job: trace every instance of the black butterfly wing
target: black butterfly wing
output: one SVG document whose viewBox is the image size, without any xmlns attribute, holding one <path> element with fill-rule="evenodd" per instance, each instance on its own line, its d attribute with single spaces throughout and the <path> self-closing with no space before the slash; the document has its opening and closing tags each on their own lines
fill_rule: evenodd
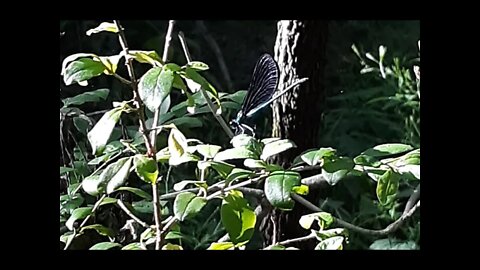
<svg viewBox="0 0 480 270">
<path fill-rule="evenodd" d="M 247 116 L 248 113 L 271 99 L 277 87 L 278 83 L 279 70 L 276 61 L 268 54 L 263 54 L 257 62 L 255 66 L 253 74 L 248 90 L 247 94 L 243 103 L 241 111 L 243 116 Z"/>
</svg>

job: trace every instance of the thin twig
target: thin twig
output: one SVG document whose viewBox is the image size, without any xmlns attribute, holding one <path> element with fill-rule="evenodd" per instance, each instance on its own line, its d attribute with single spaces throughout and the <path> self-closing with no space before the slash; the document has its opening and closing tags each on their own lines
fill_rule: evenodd
<svg viewBox="0 0 480 270">
<path fill-rule="evenodd" d="M 123 202 L 122 200 L 117 200 L 117 203 L 122 210 L 129 216 L 138 223 L 142 226 L 146 228 L 150 228 L 150 226 L 146 223 L 141 220 L 132 213 L 126 206 Z"/>
<path fill-rule="evenodd" d="M 115 73 L 113 73 L 113 76 L 118 79 L 123 83 L 129 85 L 133 84 L 132 83 L 132 82 Z"/>
<path fill-rule="evenodd" d="M 166 36 L 165 39 L 164 50 L 162 60 L 165 63 L 167 63 L 168 52 L 170 47 L 170 45 L 172 38 L 172 34 L 175 23 L 175 20 L 169 20 L 169 23 Z M 152 126 L 152 129 L 155 129 L 157 126 L 158 120 L 160 113 L 160 107 L 157 107 L 154 113 L 154 118 Z M 152 132 L 151 135 L 151 143 L 153 148 L 156 149 L 156 144 L 157 132 Z"/>
<path fill-rule="evenodd" d="M 113 20 L 118 29 L 119 39 L 120 44 L 124 52 L 126 61 L 125 62 L 131 81 L 130 85 L 132 88 L 135 102 L 134 103 L 137 109 L 138 109 L 140 128 L 148 150 L 148 154 L 151 158 L 155 156 L 155 149 L 153 149 L 150 141 L 147 135 L 147 129 L 144 116 L 141 100 L 139 95 L 137 82 L 131 57 L 129 57 L 129 50 L 124 31 L 123 27 L 121 25 L 119 20 Z"/>
<path fill-rule="evenodd" d="M 226 188 L 216 192 L 206 197 L 206 200 L 209 200 L 218 196 L 225 192 L 245 186 L 261 180 L 267 177 L 269 175 L 262 175 L 262 176 L 252 179 L 244 181 L 235 185 L 230 186 Z"/>
<path fill-rule="evenodd" d="M 346 228 L 363 234 L 367 234 L 377 236 L 385 236 L 394 232 L 410 217 L 420 208 L 420 201 L 418 201 L 415 206 L 411 208 L 408 212 L 404 214 L 398 219 L 389 225 L 385 229 L 379 230 L 372 230 L 363 228 L 349 223 L 338 218 L 334 217 L 334 222 L 341 226 Z M 316 212 L 322 211 L 321 209 L 311 203 L 300 196 L 292 192 L 291 197 L 308 208 Z"/>
<path fill-rule="evenodd" d="M 230 139 L 234 137 L 234 135 L 232 131 L 228 126 L 222 116 L 216 113 L 217 109 L 216 107 L 212 102 L 206 91 L 203 87 L 200 87 L 199 91 L 200 90 L 207 103 L 207 105 L 214 116 L 216 120 L 217 120 L 229 137 Z M 192 61 L 185 39 L 183 32 L 180 31 L 178 35 L 181 43 L 188 63 Z"/>
<path fill-rule="evenodd" d="M 197 21 L 197 25 L 204 38 L 211 47 L 218 61 L 220 69 L 222 72 L 225 79 L 227 85 L 227 89 L 233 89 L 233 84 L 227 67 L 224 59 L 223 55 L 219 46 L 215 40 L 210 34 L 205 24 L 202 20 L 198 20 L 200 21 Z"/>
<path fill-rule="evenodd" d="M 283 245 L 283 246 L 291 244 L 297 242 L 305 241 L 316 238 L 315 234 L 311 234 L 309 235 L 297 238 L 286 240 L 276 243 L 276 245 Z M 274 243 L 273 245 L 275 245 Z"/>
</svg>

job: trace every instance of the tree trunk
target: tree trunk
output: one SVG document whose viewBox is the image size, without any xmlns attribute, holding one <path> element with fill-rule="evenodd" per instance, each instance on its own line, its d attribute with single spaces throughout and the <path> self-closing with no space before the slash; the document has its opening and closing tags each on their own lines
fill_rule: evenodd
<svg viewBox="0 0 480 270">
<path fill-rule="evenodd" d="M 328 32 L 328 23 L 324 21 L 309 21 L 286 20 L 278 22 L 278 32 L 275 47 L 275 57 L 280 67 L 279 90 L 284 89 L 297 80 L 306 77 L 310 80 L 298 86 L 281 97 L 273 104 L 273 120 L 272 137 L 278 137 L 290 139 L 297 145 L 297 149 L 291 149 L 275 157 L 275 162 L 285 167 L 289 166 L 295 157 L 307 149 L 319 147 L 318 142 L 325 93 L 324 95 L 323 76 L 324 72 L 326 40 Z M 289 239 L 305 235 L 310 232 L 299 226 L 298 221 L 301 215 L 311 212 L 296 202 L 295 208 L 289 212 L 279 212 L 277 209 L 273 215 L 277 223 L 277 241 Z M 313 192 L 306 198 L 315 203 L 318 195 Z M 310 245 L 301 244 L 296 247 L 305 248 L 314 248 Z"/>
</svg>

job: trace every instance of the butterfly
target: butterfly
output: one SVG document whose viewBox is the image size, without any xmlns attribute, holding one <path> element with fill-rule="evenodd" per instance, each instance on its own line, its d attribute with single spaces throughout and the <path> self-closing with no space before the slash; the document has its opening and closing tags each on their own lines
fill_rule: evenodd
<svg viewBox="0 0 480 270">
<path fill-rule="evenodd" d="M 254 136 L 254 129 L 244 123 L 252 118 L 254 114 L 272 102 L 282 94 L 275 96 L 277 97 L 272 98 L 274 93 L 277 88 L 278 84 L 279 70 L 277 62 L 268 54 L 263 54 L 258 60 L 255 66 L 251 81 L 247 93 L 240 110 L 237 114 L 236 118 L 230 121 L 230 125 L 235 131 L 235 135 L 242 134 L 248 132 Z"/>
</svg>

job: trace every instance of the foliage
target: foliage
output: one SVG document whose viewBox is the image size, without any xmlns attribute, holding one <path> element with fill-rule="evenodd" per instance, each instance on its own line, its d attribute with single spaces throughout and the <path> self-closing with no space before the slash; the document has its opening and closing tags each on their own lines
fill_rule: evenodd
<svg viewBox="0 0 480 270">
<path fill-rule="evenodd" d="M 108 76 L 130 84 L 131 90 L 137 98 L 114 101 L 97 121 L 77 107 L 83 104 L 104 100 L 114 89 L 95 89 L 63 100 L 64 105 L 60 110 L 62 123 L 68 117 L 74 121 L 82 139 L 76 143 L 70 166 L 60 166 L 60 175 L 69 179 L 67 193 L 60 196 L 60 227 L 66 227 L 59 238 L 65 249 L 73 248 L 87 233 L 96 234 L 99 238 L 91 238 L 87 249 L 96 250 L 112 249 L 139 250 L 159 248 L 163 250 L 200 249 L 220 250 L 251 248 L 260 222 L 255 211 L 260 202 L 255 194 L 262 193 L 272 207 L 285 211 L 291 211 L 297 202 L 291 194 L 307 195 L 309 187 L 303 183 L 302 169 L 318 166 L 320 175 L 334 190 L 339 187 L 353 191 L 352 198 L 360 198 L 360 209 L 343 209 L 342 204 L 329 199 L 321 204 L 322 211 L 302 217 L 298 222 L 318 243 L 315 250 L 347 249 L 354 234 L 344 228 L 334 227 L 336 218 L 351 221 L 350 213 L 359 212 L 360 223 L 375 216 L 388 221 L 398 218 L 397 206 L 410 196 L 412 189 L 420 181 L 420 150 L 407 144 L 395 143 L 381 144 L 365 150 L 353 158 L 341 155 L 333 148 L 310 149 L 297 157 L 289 169 L 270 163 L 270 157 L 296 147 L 295 143 L 287 139 L 273 138 L 259 139 L 242 134 L 234 137 L 227 143 L 200 140 L 189 131 L 196 128 L 213 127 L 205 119 L 212 118 L 209 113 L 228 114 L 239 109 L 245 92 L 230 94 L 218 91 L 202 74 L 210 66 L 197 60 L 185 64 L 164 62 L 155 51 L 125 50 L 117 55 L 101 56 L 91 53 L 75 54 L 64 59 L 62 69 L 64 83 L 85 86 L 95 77 Z M 122 76 L 120 63 L 131 61 L 135 65 L 147 65 L 149 70 L 137 75 L 138 83 Z M 86 32 L 93 37 L 104 34 L 122 35 L 124 30 L 111 23 L 104 23 Z M 385 241 L 375 239 L 369 242 L 371 249 L 417 247 L 413 244 L 396 239 L 393 244 L 387 245 Z M 346 183 L 354 181 L 371 186 L 373 190 L 353 190 Z M 219 110 L 211 111 L 202 91 L 215 103 Z M 290 249 L 279 243 L 272 243 L 267 249 Z M 183 101 L 171 106 L 173 94 L 182 97 Z M 155 135 L 156 147 L 152 147 L 151 133 Z M 228 235 L 228 240 L 220 241 L 223 235 Z M 393 69 L 385 74 L 397 74 Z"/>
</svg>

